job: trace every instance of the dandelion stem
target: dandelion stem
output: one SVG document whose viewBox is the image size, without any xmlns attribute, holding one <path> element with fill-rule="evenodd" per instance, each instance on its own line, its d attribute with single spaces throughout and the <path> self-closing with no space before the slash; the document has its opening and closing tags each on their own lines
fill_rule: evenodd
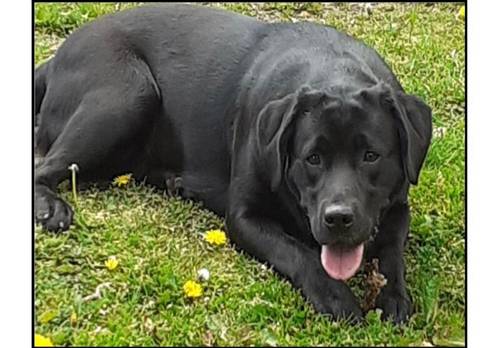
<svg viewBox="0 0 500 348">
<path fill-rule="evenodd" d="M 79 207 L 78 206 L 77 194 L 76 189 L 76 172 L 78 171 L 78 167 L 76 164 L 72 164 L 68 169 L 72 172 L 72 187 L 73 197 L 75 208 Z"/>
</svg>

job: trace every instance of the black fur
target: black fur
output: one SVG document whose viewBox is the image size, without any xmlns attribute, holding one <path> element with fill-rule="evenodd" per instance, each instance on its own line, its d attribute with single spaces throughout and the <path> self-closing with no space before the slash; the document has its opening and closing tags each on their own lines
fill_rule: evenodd
<svg viewBox="0 0 500 348">
<path fill-rule="evenodd" d="M 365 243 L 365 258 L 379 257 L 381 272 L 389 279 L 376 304 L 397 322 L 405 320 L 412 310 L 404 279 L 403 249 L 409 225 L 407 198 L 409 183 L 416 183 L 430 142 L 431 130 L 431 110 L 421 100 L 404 92 L 393 73 L 374 50 L 335 29 L 310 23 L 269 24 L 226 11 L 187 5 L 167 5 L 140 8 L 101 18 L 81 28 L 68 37 L 53 59 L 38 68 L 35 75 L 35 99 L 36 154 L 41 157 L 35 169 L 35 220 L 51 231 L 67 230 L 72 222 L 72 209 L 55 192 L 56 186 L 69 175 L 68 166 L 73 163 L 79 165 L 79 179 L 89 182 L 107 180 L 129 171 L 137 178 L 203 203 L 209 209 L 225 217 L 230 238 L 238 247 L 259 259 L 270 264 L 299 288 L 318 310 L 339 317 L 361 318 L 362 312 L 346 283 L 328 277 L 319 260 L 321 244 L 351 246 Z M 341 227 L 331 215 L 332 208 L 347 210 Z"/>
</svg>

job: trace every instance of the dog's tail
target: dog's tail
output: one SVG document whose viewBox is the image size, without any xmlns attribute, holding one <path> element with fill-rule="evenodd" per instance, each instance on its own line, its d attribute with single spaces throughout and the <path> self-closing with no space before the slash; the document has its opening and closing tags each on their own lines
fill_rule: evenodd
<svg viewBox="0 0 500 348">
<path fill-rule="evenodd" d="M 42 102 L 46 92 L 47 82 L 47 72 L 50 61 L 47 61 L 35 69 L 34 86 L 35 91 L 34 98 L 35 96 L 34 107 L 35 107 L 34 112 L 34 125 L 36 129 L 39 124 L 39 115 Z"/>
</svg>

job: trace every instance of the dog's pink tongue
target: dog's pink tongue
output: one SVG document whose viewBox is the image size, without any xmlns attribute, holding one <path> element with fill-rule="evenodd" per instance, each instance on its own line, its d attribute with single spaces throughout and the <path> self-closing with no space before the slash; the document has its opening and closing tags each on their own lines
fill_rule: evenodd
<svg viewBox="0 0 500 348">
<path fill-rule="evenodd" d="M 351 248 L 338 247 L 329 245 L 323 245 L 321 252 L 321 261 L 323 267 L 330 277 L 340 280 L 347 280 L 355 274 L 361 264 L 364 248 L 364 244 L 359 245 Z"/>
</svg>

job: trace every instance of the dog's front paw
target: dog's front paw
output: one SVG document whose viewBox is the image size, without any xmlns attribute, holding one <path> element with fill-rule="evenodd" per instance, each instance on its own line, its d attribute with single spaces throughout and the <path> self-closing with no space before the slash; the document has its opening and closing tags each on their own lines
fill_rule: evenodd
<svg viewBox="0 0 500 348">
<path fill-rule="evenodd" d="M 376 307 L 382 309 L 382 319 L 387 320 L 392 320 L 394 323 L 399 324 L 405 323 L 408 320 L 412 313 L 412 304 L 406 290 L 383 289 L 376 301 Z"/>
<path fill-rule="evenodd" d="M 68 230 L 73 220 L 73 212 L 70 206 L 64 201 L 47 189 L 37 189 L 35 193 L 35 202 L 34 206 L 35 214 L 35 222 L 41 225 L 45 229 L 52 232 L 58 232 Z"/>
<path fill-rule="evenodd" d="M 360 306 L 354 295 L 345 283 L 332 279 L 322 272 L 318 272 L 316 275 L 309 278 L 302 290 L 305 296 L 311 303 L 318 312 L 330 315 L 335 320 L 345 319 L 353 323 L 358 323 L 362 320 L 363 314 Z"/>
<path fill-rule="evenodd" d="M 350 322 L 355 324 L 361 322 L 363 317 L 361 308 L 356 302 L 349 298 L 336 296 L 329 296 L 325 298 L 309 298 L 315 309 L 320 313 L 327 314 L 331 316 L 335 320 L 346 320 Z"/>
<path fill-rule="evenodd" d="M 175 176 L 175 174 L 171 174 L 166 180 L 166 184 L 167 190 L 168 195 L 172 197 L 182 196 L 183 190 L 182 182 L 182 178 L 178 176 Z"/>
</svg>

